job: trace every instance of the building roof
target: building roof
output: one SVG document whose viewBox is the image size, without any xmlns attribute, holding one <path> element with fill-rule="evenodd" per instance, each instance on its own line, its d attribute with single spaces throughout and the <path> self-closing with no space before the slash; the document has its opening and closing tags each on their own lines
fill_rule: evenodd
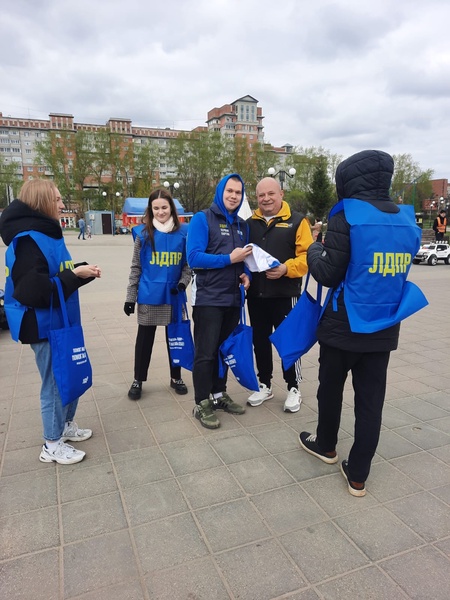
<svg viewBox="0 0 450 600">
<path fill-rule="evenodd" d="M 122 213 L 129 215 L 143 215 L 148 205 L 148 198 L 136 198 L 130 197 L 125 200 L 122 210 Z M 174 202 L 178 215 L 185 215 L 185 210 L 179 201 L 179 200 L 174 198 Z"/>
</svg>

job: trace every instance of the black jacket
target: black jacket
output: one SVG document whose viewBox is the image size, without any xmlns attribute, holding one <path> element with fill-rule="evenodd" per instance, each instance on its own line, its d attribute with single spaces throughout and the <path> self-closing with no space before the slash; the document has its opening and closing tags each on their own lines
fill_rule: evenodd
<svg viewBox="0 0 450 600">
<path fill-rule="evenodd" d="M 384 212 L 397 213 L 400 208 L 389 198 L 389 190 L 394 167 L 392 157 L 382 151 L 368 150 L 356 154 L 339 165 L 336 174 L 336 187 L 339 199 L 354 198 L 368 202 Z M 353 333 L 350 329 L 347 313 L 344 303 L 344 291 L 338 297 L 338 310 L 334 312 L 331 301 L 327 306 L 317 331 L 319 342 L 347 351 L 360 352 L 380 352 L 395 350 L 398 344 L 400 324 L 371 334 Z M 330 218 L 324 244 L 316 242 L 308 248 L 308 266 L 312 276 L 326 287 L 335 288 L 344 279 L 350 259 L 350 227 L 342 211 Z"/>
<path fill-rule="evenodd" d="M 39 341 L 38 330 L 34 308 L 50 308 L 52 293 L 54 306 L 59 306 L 59 298 L 51 280 L 47 261 L 35 241 L 29 235 L 17 239 L 16 252 L 16 259 L 11 275 L 14 286 L 13 297 L 21 303 L 29 308 L 24 314 L 19 337 L 22 343 L 35 343 Z M 27 204 L 16 199 L 4 210 L 0 218 L 0 234 L 4 243 L 8 246 L 17 234 L 22 232 L 33 230 L 44 234 L 54 239 L 61 239 L 62 231 L 58 221 L 30 208 Z M 73 292 L 93 279 L 82 279 L 76 276 L 70 269 L 62 270 L 58 275 L 61 281 L 65 298 L 69 297 Z"/>
</svg>

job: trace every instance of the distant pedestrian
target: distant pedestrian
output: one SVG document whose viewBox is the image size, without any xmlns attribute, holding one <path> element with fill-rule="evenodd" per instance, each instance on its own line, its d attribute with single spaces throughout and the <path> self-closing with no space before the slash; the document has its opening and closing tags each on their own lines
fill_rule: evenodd
<svg viewBox="0 0 450 600">
<path fill-rule="evenodd" d="M 86 227 L 86 234 L 88 239 L 91 239 L 92 235 L 91 234 L 91 227 L 92 226 L 88 225 Z"/>
<path fill-rule="evenodd" d="M 79 240 L 81 236 L 84 241 L 85 239 L 85 220 L 82 218 L 80 218 L 78 222 L 78 225 L 80 232 L 78 236 L 78 238 Z"/>
<path fill-rule="evenodd" d="M 433 225 L 433 229 L 435 233 L 435 238 L 436 242 L 444 240 L 444 235 L 446 231 L 447 223 L 446 211 L 442 209 L 439 214 L 434 221 Z"/>
</svg>

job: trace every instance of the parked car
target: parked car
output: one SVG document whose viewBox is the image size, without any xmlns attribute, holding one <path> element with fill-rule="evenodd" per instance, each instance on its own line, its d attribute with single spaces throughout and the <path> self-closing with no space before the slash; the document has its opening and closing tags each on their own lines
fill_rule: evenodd
<svg viewBox="0 0 450 600">
<path fill-rule="evenodd" d="M 450 264 L 450 246 L 448 243 L 440 242 L 434 242 L 422 245 L 413 260 L 413 264 L 426 263 L 434 267 L 440 259 L 442 261 L 446 264 Z"/>
</svg>

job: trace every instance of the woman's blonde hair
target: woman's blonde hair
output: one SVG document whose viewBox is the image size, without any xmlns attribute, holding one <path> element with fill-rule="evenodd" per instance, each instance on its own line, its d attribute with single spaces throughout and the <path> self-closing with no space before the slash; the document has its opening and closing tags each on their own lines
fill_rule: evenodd
<svg viewBox="0 0 450 600">
<path fill-rule="evenodd" d="M 19 199 L 33 209 L 53 218 L 57 219 L 57 213 L 56 197 L 57 189 L 53 181 L 41 179 L 35 179 L 33 180 L 29 180 L 24 183 L 19 194 Z"/>
</svg>

